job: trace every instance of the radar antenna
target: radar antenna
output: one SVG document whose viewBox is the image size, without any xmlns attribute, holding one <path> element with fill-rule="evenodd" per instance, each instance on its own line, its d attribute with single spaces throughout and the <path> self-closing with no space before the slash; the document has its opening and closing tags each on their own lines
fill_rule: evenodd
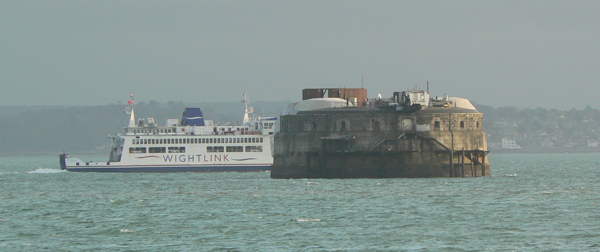
<svg viewBox="0 0 600 252">
<path fill-rule="evenodd" d="M 127 103 L 131 106 L 125 108 L 125 114 L 129 114 L 130 116 L 128 127 L 134 127 L 136 126 L 135 122 L 134 107 L 134 97 L 132 93 L 130 91 L 130 99 Z"/>
<path fill-rule="evenodd" d="M 243 124 L 244 123 L 250 122 L 249 114 L 253 113 L 254 111 L 253 107 L 249 107 L 249 100 L 245 91 L 244 92 L 243 94 L 244 98 L 242 101 L 244 104 L 245 102 L 245 107 L 246 107 L 244 116 L 243 120 Z"/>
</svg>

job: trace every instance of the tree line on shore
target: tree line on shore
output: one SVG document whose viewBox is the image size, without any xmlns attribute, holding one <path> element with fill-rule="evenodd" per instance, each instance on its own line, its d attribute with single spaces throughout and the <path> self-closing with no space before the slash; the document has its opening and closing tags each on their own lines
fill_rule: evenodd
<svg viewBox="0 0 600 252">
<path fill-rule="evenodd" d="M 107 135 L 122 132 L 130 117 L 124 113 L 125 104 L 112 104 L 99 106 L 38 106 L 0 107 L 0 155 L 9 155 L 72 152 L 107 152 L 111 142 Z M 540 108 L 532 109 L 519 109 L 515 107 L 504 107 L 494 108 L 489 106 L 476 104 L 477 109 L 484 114 L 484 129 L 488 135 L 488 142 L 491 149 L 499 148 L 503 138 L 513 139 L 524 148 L 554 148 L 593 147 L 595 142 L 600 144 L 600 111 L 589 106 L 581 110 L 574 109 L 567 111 Z M 162 103 L 151 101 L 136 104 L 135 113 L 137 118 L 147 118 L 152 117 L 159 126 L 164 126 L 167 119 L 181 119 L 182 113 L 185 107 L 200 107 L 206 119 L 222 124 L 241 124 L 245 103 L 235 102 L 193 103 L 173 102 Z M 286 107 L 290 101 L 256 102 L 252 103 L 257 116 L 278 116 Z"/>
</svg>

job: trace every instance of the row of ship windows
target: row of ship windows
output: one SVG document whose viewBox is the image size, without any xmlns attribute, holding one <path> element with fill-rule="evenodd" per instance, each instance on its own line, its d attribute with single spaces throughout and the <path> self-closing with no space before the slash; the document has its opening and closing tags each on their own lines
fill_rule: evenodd
<svg viewBox="0 0 600 252">
<path fill-rule="evenodd" d="M 139 144 L 200 144 L 223 143 L 263 143 L 263 138 L 245 137 L 247 138 L 170 138 L 164 139 L 160 138 L 156 139 L 140 139 L 138 138 L 132 139 L 132 144 L 136 145 Z"/>
<path fill-rule="evenodd" d="M 126 132 L 131 133 L 155 133 L 153 134 L 162 133 L 176 133 L 176 129 L 174 128 L 170 128 L 166 129 L 126 129 Z"/>
<path fill-rule="evenodd" d="M 152 133 L 156 134 L 161 133 L 175 133 L 177 132 L 176 128 L 169 128 L 167 129 L 126 129 L 127 134 L 128 133 Z M 218 128 L 215 128 L 215 133 L 217 130 L 224 131 L 226 130 L 231 131 L 235 129 L 237 131 L 247 131 L 250 129 L 247 127 L 241 128 L 239 127 L 235 128 L 227 127 L 229 128 L 222 127 Z M 274 123 L 264 123 L 263 126 L 264 129 L 273 129 L 274 127 Z"/>
<path fill-rule="evenodd" d="M 207 146 L 206 151 L 210 153 L 219 152 L 262 152 L 263 150 L 262 146 Z M 185 147 L 129 147 L 129 153 L 185 153 Z"/>
</svg>

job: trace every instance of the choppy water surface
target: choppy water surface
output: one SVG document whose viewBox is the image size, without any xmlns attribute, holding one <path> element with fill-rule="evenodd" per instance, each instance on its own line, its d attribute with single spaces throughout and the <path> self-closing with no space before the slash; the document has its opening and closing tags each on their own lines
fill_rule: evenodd
<svg viewBox="0 0 600 252">
<path fill-rule="evenodd" d="M 484 178 L 390 179 L 362 179 L 332 180 L 314 179 L 280 180 L 269 179 L 269 172 L 248 173 L 113 174 L 109 173 L 72 173 L 60 171 L 57 156 L 17 157 L 0 157 L 0 251 L 77 251 L 81 250 L 108 251 L 342 251 L 404 251 L 541 250 L 600 251 L 600 197 L 599 182 L 600 154 L 491 154 L 490 156 L 493 176 Z"/>
</svg>

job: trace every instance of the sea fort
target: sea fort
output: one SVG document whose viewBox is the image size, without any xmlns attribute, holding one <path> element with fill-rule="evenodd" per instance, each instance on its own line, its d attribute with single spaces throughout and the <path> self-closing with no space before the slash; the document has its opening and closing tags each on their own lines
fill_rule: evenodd
<svg viewBox="0 0 600 252">
<path fill-rule="evenodd" d="M 274 135 L 273 162 L 271 169 L 271 178 L 362 178 L 433 177 L 477 177 L 490 175 L 486 134 L 483 130 L 483 115 L 467 99 L 455 97 L 430 97 L 428 90 L 415 90 L 399 92 L 393 92 L 391 98 L 383 98 L 381 94 L 374 98 L 368 98 L 366 88 L 318 88 L 303 90 L 303 100 L 289 105 L 280 118 L 280 131 Z"/>
</svg>

